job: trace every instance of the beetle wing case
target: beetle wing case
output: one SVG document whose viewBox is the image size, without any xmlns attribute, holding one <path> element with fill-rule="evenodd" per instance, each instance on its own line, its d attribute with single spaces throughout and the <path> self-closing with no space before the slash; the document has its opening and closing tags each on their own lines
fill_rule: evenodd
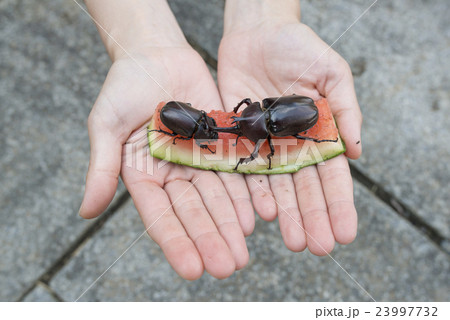
<svg viewBox="0 0 450 320">
<path fill-rule="evenodd" d="M 196 131 L 200 120 L 202 116 L 201 111 L 196 109 L 185 103 L 181 102 L 174 101 L 170 101 L 162 108 L 160 117 L 163 124 L 174 132 L 180 135 L 187 137 L 192 137 Z"/>
<path fill-rule="evenodd" d="M 268 127 L 272 135 L 281 137 L 295 135 L 308 129 L 315 125 L 318 119 L 318 109 L 311 98 L 303 96 L 293 95 L 291 96 L 276 98 L 268 98 L 263 100 L 263 104 L 264 110 L 268 110 L 269 115 L 269 122 Z"/>
</svg>

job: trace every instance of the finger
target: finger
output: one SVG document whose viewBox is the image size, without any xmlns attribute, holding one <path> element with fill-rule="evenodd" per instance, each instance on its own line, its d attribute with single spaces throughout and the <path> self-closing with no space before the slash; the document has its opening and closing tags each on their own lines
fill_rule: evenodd
<svg viewBox="0 0 450 320">
<path fill-rule="evenodd" d="M 204 206 L 201 198 L 196 189 L 191 182 L 180 180 L 174 180 L 167 183 L 164 188 L 169 196 L 172 203 L 176 215 L 183 225 L 189 237 L 191 238 L 200 254 L 206 271 L 216 278 L 225 278 L 229 276 L 234 272 L 236 267 L 233 256 L 226 243 L 219 233 L 215 225 Z M 193 184 L 197 183 L 194 179 Z M 182 197 L 178 196 L 183 193 Z"/>
<path fill-rule="evenodd" d="M 143 180 L 138 181 L 130 181 L 129 174 L 123 173 L 124 182 L 132 197 L 135 205 L 140 215 L 148 234 L 161 248 L 169 263 L 178 274 L 185 279 L 190 280 L 194 280 L 200 278 L 203 272 L 203 264 L 200 255 L 191 239 L 188 236 L 182 225 L 174 213 L 171 202 L 166 193 L 161 187 L 152 182 Z M 184 196 L 181 193 L 179 197 Z"/>
<path fill-rule="evenodd" d="M 225 188 L 227 192 L 230 197 L 237 215 L 240 225 L 245 236 L 249 236 L 253 232 L 255 225 L 255 218 L 253 206 L 252 207 L 249 191 L 243 175 L 232 173 L 234 174 L 219 172 L 217 174 L 222 181 Z"/>
<path fill-rule="evenodd" d="M 334 249 L 335 241 L 332 231 L 329 217 L 320 179 L 317 170 L 315 166 L 310 166 L 300 170 L 293 175 L 299 205 L 306 233 L 307 241 L 307 245 L 311 253 L 321 256 L 328 254 Z"/>
<path fill-rule="evenodd" d="M 277 215 L 277 207 L 273 195 L 272 191 L 270 189 L 269 179 L 264 175 L 245 175 L 245 179 L 247 183 L 247 187 L 250 193 L 252 202 L 255 210 L 259 214 L 261 218 L 267 221 L 271 221 L 275 219 Z M 224 109 L 229 112 L 233 110 L 236 105 L 242 98 L 237 98 L 239 97 L 232 94 L 227 94 L 222 92 L 221 96 L 224 103 Z M 255 96 L 251 95 L 251 98 L 256 100 Z M 219 85 L 220 87 L 220 80 Z"/>
<path fill-rule="evenodd" d="M 340 133 L 346 145 L 347 150 L 346 154 L 349 158 L 356 159 L 360 157 L 362 151 L 361 134 L 362 116 L 355 92 L 352 74 L 351 71 L 346 62 L 342 62 L 343 65 L 341 73 L 335 76 L 333 80 L 330 80 L 326 87 L 333 88 L 325 93 L 330 107 L 338 125 Z"/>
<path fill-rule="evenodd" d="M 291 174 L 280 174 L 278 175 L 271 175 L 269 179 L 271 188 L 273 191 L 277 204 L 280 229 L 284 242 L 287 248 L 295 252 L 303 251 L 306 247 L 306 240 L 302 218 L 299 209 L 294 185 Z"/>
<path fill-rule="evenodd" d="M 263 219 L 267 221 L 271 221 L 275 219 L 277 215 L 277 209 L 273 194 L 270 188 L 269 180 L 267 176 L 263 175 L 245 175 L 247 186 L 251 196 L 252 202 L 256 211 L 260 216 Z"/>
<path fill-rule="evenodd" d="M 355 239 L 357 231 L 357 214 L 353 198 L 353 184 L 347 159 L 342 154 L 338 157 L 328 160 L 324 166 L 318 166 L 318 171 L 322 185 L 327 205 L 335 240 L 342 244 L 347 244 L 351 242 Z"/>
<path fill-rule="evenodd" d="M 232 202 L 226 190 L 218 176 L 212 172 L 197 171 L 197 174 L 193 177 L 196 181 L 195 186 L 198 191 L 220 234 L 227 244 L 234 258 L 237 270 L 241 269 L 248 263 L 249 255 L 245 241 L 244 235 L 240 226 L 238 218 Z"/>
<path fill-rule="evenodd" d="M 84 218 L 93 218 L 99 215 L 105 210 L 112 200 L 115 194 L 117 187 L 120 170 L 122 145 L 111 133 L 105 126 L 103 121 L 100 121 L 94 110 L 89 117 L 88 124 L 89 134 L 91 150 L 89 166 L 86 181 L 85 191 L 82 203 L 79 212 L 80 216 Z"/>
</svg>

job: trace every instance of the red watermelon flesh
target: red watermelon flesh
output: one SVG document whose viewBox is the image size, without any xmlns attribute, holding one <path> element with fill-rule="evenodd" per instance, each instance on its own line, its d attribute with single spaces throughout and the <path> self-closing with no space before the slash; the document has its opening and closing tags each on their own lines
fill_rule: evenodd
<svg viewBox="0 0 450 320">
<path fill-rule="evenodd" d="M 254 143 L 243 137 L 239 138 L 237 145 L 233 145 L 236 140 L 236 134 L 220 133 L 218 141 L 202 141 L 202 144 L 207 144 L 211 150 L 215 150 L 215 155 L 206 149 L 202 149 L 195 143 L 194 139 L 188 140 L 177 139 L 175 146 L 172 142 L 174 138 L 163 133 L 149 130 L 148 136 L 150 148 L 150 154 L 154 157 L 180 164 L 208 170 L 260 174 L 270 174 L 295 172 L 303 167 L 319 163 L 345 152 L 345 147 L 340 137 L 326 99 L 322 99 L 315 102 L 319 112 L 319 118 L 316 124 L 306 132 L 298 133 L 302 136 L 313 138 L 317 140 L 339 140 L 335 142 L 324 142 L 318 143 L 302 140 L 292 137 L 273 137 L 273 143 L 276 151 L 272 159 L 272 168 L 268 170 L 268 160 L 266 156 L 271 152 L 267 141 L 264 142 L 260 149 L 258 158 L 246 164 L 241 164 L 236 171 L 234 169 L 239 159 L 249 157 L 254 148 Z M 234 127 L 232 116 L 237 116 L 232 112 L 225 112 L 218 110 L 213 110 L 207 115 L 215 119 L 218 127 Z M 160 120 L 160 112 L 165 103 L 160 102 L 148 128 L 150 130 L 159 129 L 171 132 Z"/>
</svg>

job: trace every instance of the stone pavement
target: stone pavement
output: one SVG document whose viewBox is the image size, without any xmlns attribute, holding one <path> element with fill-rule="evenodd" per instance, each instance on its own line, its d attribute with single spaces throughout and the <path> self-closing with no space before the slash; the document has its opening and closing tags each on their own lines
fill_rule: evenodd
<svg viewBox="0 0 450 320">
<path fill-rule="evenodd" d="M 371 301 L 370 295 L 377 300 L 449 301 L 450 267 L 449 152 L 450 131 L 445 125 L 450 116 L 450 80 L 448 64 L 450 57 L 450 8 L 445 0 L 396 2 L 379 0 L 333 47 L 348 60 L 354 73 L 358 96 L 365 120 L 363 131 L 364 154 L 360 160 L 351 162 L 355 183 L 355 200 L 359 216 L 358 238 L 349 246 L 338 246 L 331 255 L 359 284 L 354 281 L 330 258 L 314 256 L 308 253 L 293 253 L 284 248 L 276 222 L 268 223 L 258 220 L 255 231 L 247 240 L 250 253 L 249 265 L 229 278 L 218 281 L 206 274 L 199 281 L 189 282 L 179 278 L 166 262 L 158 246 L 145 235 L 97 282 L 79 300 L 86 301 Z M 77 299 L 91 284 L 145 230 L 123 185 L 105 216 L 94 221 L 85 221 L 78 217 L 77 212 L 82 196 L 89 155 L 86 119 L 110 65 L 94 25 L 73 1 L 26 1 L 0 0 L 0 132 L 4 138 L 0 142 L 0 204 L 0 301 L 69 301 Z M 214 68 L 222 28 L 223 0 L 177 0 L 170 3 L 187 37 Z M 340 1 L 302 1 L 302 19 L 331 45 L 373 1 Z"/>
</svg>

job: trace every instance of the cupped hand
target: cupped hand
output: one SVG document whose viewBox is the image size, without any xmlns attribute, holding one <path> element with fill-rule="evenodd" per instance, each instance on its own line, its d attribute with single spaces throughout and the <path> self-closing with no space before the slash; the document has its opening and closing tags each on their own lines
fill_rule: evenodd
<svg viewBox="0 0 450 320">
<path fill-rule="evenodd" d="M 149 234 L 160 246 L 168 261 L 179 275 L 186 279 L 195 279 L 201 276 L 205 268 L 213 277 L 224 278 L 246 265 L 249 257 L 243 234 L 253 231 L 252 220 L 253 212 L 246 184 L 242 176 L 233 174 L 219 176 L 215 173 L 159 161 L 149 156 L 146 127 L 159 101 L 174 100 L 188 102 L 200 109 L 221 109 L 221 101 L 212 77 L 200 56 L 189 47 L 150 48 L 143 53 L 133 53 L 132 57 L 125 55 L 114 62 L 108 74 L 102 89 L 88 119 L 88 124 L 91 147 L 91 155 L 84 198 L 80 210 L 80 215 L 85 218 L 93 218 L 102 213 L 110 203 L 116 190 L 120 173 Z"/>
<path fill-rule="evenodd" d="M 308 96 L 316 100 L 322 97 L 326 97 L 337 122 L 342 137 L 347 147 L 346 156 L 355 159 L 361 155 L 360 133 L 362 118 L 355 94 L 351 71 L 347 63 L 308 27 L 298 22 L 287 23 L 260 19 L 260 23 L 226 32 L 220 46 L 218 64 L 218 75 L 219 89 L 225 109 L 229 111 L 241 100 L 248 97 L 259 102 L 264 98 L 295 94 Z M 355 238 L 357 229 L 357 216 L 353 200 L 353 186 L 347 159 L 342 155 L 318 165 L 307 167 L 293 174 L 288 174 L 265 176 L 247 176 L 246 179 L 256 211 L 264 220 L 273 220 L 278 215 L 282 236 L 287 247 L 294 251 L 301 251 L 308 247 L 311 252 L 317 255 L 325 255 L 332 251 L 336 241 L 342 244 L 348 244 Z"/>
</svg>

